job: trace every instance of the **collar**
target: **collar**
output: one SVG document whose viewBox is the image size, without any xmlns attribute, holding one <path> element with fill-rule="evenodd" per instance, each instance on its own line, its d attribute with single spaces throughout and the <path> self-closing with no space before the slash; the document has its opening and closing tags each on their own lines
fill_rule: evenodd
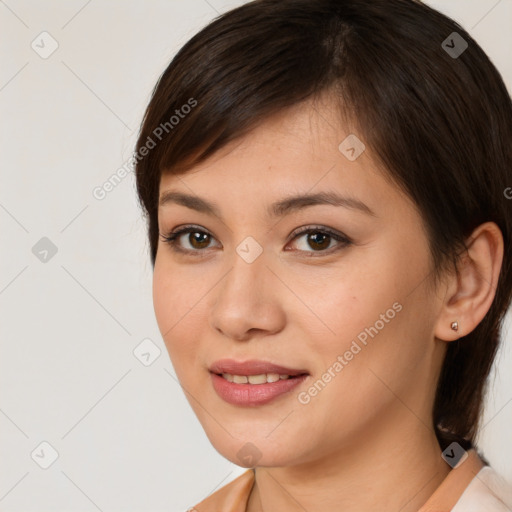
<svg viewBox="0 0 512 512">
<path fill-rule="evenodd" d="M 450 471 L 446 477 L 418 512 L 448 512 L 452 509 L 475 476 L 485 465 L 474 448 L 467 451 L 468 458 Z M 231 482 L 221 488 L 187 511 L 188 512 L 245 512 L 250 493 L 253 487 L 255 474 L 253 469 L 249 469 Z"/>
<path fill-rule="evenodd" d="M 461 496 L 475 476 L 485 465 L 474 448 L 467 451 L 468 457 L 459 465 L 452 469 L 424 505 L 420 508 L 418 512 L 449 512 L 459 500 Z"/>
</svg>

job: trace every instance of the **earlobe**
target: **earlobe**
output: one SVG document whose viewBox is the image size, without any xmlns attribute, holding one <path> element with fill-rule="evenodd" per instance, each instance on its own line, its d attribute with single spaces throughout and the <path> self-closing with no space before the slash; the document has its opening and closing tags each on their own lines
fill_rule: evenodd
<svg viewBox="0 0 512 512">
<path fill-rule="evenodd" d="M 503 257 L 504 246 L 502 233 L 497 225 L 492 222 L 487 222 L 477 227 L 466 241 L 467 251 L 461 258 L 458 265 L 458 272 L 451 277 L 449 287 L 443 304 L 441 313 L 438 318 L 435 333 L 436 338 L 446 341 L 453 341 L 472 332 L 486 315 L 494 299 Z"/>
</svg>

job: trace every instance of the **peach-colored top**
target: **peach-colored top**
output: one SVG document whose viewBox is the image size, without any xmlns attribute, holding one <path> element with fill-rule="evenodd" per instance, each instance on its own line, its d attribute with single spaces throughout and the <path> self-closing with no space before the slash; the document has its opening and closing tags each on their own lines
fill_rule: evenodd
<svg viewBox="0 0 512 512">
<path fill-rule="evenodd" d="M 467 452 L 469 457 L 449 472 L 447 476 L 418 512 L 447 512 L 451 511 L 472 480 L 485 465 L 474 448 Z M 246 512 L 247 502 L 254 483 L 254 471 L 250 469 L 193 507 L 188 510 L 191 512 Z"/>
</svg>

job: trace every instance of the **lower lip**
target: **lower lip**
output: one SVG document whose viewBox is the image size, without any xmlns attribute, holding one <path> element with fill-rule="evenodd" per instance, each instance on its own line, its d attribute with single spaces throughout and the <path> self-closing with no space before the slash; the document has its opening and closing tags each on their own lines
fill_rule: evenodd
<svg viewBox="0 0 512 512">
<path fill-rule="evenodd" d="M 213 386 L 218 395 L 225 401 L 233 405 L 244 406 L 253 406 L 265 404 L 284 394 L 289 392 L 303 382 L 308 375 L 285 379 L 281 379 L 277 382 L 261 384 L 239 384 L 230 382 L 215 373 L 211 373 Z"/>
</svg>

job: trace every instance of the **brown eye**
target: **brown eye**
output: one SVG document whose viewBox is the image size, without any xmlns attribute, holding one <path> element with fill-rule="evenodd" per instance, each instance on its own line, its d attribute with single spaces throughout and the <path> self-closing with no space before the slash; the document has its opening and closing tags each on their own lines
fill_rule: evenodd
<svg viewBox="0 0 512 512">
<path fill-rule="evenodd" d="M 195 232 L 189 232 L 187 240 L 193 248 L 198 249 L 203 249 L 209 246 L 210 239 L 210 235 L 206 233 L 197 231 Z"/>
<path fill-rule="evenodd" d="M 195 227 L 186 227 L 178 230 L 167 235 L 160 234 L 164 242 L 169 244 L 176 251 L 187 253 L 199 253 L 204 251 L 202 250 L 209 248 L 210 244 L 213 239 L 212 235 Z"/>
<path fill-rule="evenodd" d="M 329 248 L 331 238 L 330 235 L 323 233 L 311 233 L 307 235 L 307 242 L 312 248 L 321 250 Z"/>
<path fill-rule="evenodd" d="M 329 253 L 343 248 L 351 244 L 352 242 L 349 238 L 342 234 L 323 227 L 319 227 L 315 228 L 309 228 L 295 234 L 293 241 L 303 239 L 302 243 L 294 242 L 298 248 L 299 252 L 310 253 L 309 255 L 315 255 L 312 253 Z"/>
</svg>

